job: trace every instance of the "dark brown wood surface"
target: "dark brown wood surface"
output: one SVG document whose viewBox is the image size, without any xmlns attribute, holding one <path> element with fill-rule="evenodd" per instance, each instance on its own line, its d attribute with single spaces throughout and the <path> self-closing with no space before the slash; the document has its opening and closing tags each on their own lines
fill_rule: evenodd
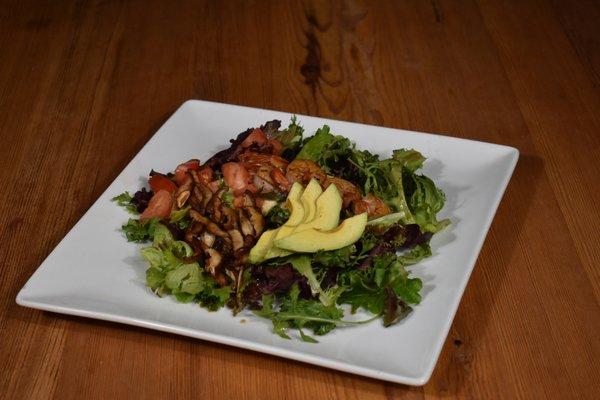
<svg viewBox="0 0 600 400">
<path fill-rule="evenodd" d="M 331 399 L 438 398 L 600 398 L 600 6 L 598 1 L 537 0 L 289 2 L 55 1 L 17 1 L 0 4 L 0 397 L 13 399 L 148 398 Z M 412 388 L 360 377 L 230 347 L 127 326 L 36 311 L 15 305 L 15 295 L 41 262 L 161 124 L 184 101 L 191 98 L 246 105 L 495 142 L 517 147 L 522 155 L 491 228 L 431 381 L 424 387 Z"/>
</svg>

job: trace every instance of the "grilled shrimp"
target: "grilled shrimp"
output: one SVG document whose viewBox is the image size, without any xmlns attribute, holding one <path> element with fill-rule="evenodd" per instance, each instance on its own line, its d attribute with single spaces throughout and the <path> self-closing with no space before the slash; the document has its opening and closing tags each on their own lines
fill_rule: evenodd
<svg viewBox="0 0 600 400">
<path fill-rule="evenodd" d="M 331 184 L 335 184 L 335 185 L 342 195 L 343 203 L 343 208 L 347 208 L 351 204 L 356 201 L 360 201 L 362 197 L 360 190 L 352 183 L 348 181 L 341 178 L 333 177 L 327 177 L 327 180 L 324 186 L 327 187 Z"/>
<path fill-rule="evenodd" d="M 223 165 L 221 170 L 224 178 L 227 184 L 233 191 L 235 195 L 239 195 L 244 193 L 248 189 L 252 189 L 251 184 L 252 178 L 250 174 L 243 164 L 234 162 L 228 162 Z"/>
<path fill-rule="evenodd" d="M 285 171 L 288 166 L 288 162 L 281 157 L 276 155 L 259 153 L 251 151 L 248 151 L 243 153 L 238 156 L 238 161 L 244 163 L 248 169 L 252 170 L 264 166 L 270 166 L 275 167 L 281 170 L 281 171 Z"/>
<path fill-rule="evenodd" d="M 287 166 L 286 177 L 290 183 L 299 182 L 305 186 L 313 177 L 323 185 L 327 179 L 327 175 L 315 162 L 308 160 L 294 160 Z"/>
<path fill-rule="evenodd" d="M 359 214 L 367 211 L 369 218 L 377 218 L 391 213 L 390 207 L 384 203 L 381 199 L 371 193 L 369 193 L 360 200 L 353 202 L 353 210 L 355 214 Z"/>
<path fill-rule="evenodd" d="M 276 155 L 264 154 L 249 151 L 240 155 L 238 159 L 253 177 L 253 182 L 257 189 L 265 193 L 276 191 L 286 193 L 291 186 L 283 174 L 289 163 L 284 159 Z"/>
</svg>

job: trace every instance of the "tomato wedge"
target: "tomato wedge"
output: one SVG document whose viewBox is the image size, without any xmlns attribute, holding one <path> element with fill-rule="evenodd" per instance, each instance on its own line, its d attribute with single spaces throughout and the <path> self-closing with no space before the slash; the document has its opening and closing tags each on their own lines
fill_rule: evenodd
<svg viewBox="0 0 600 400">
<path fill-rule="evenodd" d="M 281 189 L 286 192 L 290 191 L 291 185 L 291 184 L 287 179 L 283 173 L 282 171 L 277 168 L 273 168 L 271 172 L 271 176 L 275 182 L 279 187 Z"/>
<path fill-rule="evenodd" d="M 266 136 L 263 131 L 259 128 L 255 128 L 244 140 L 241 144 L 242 148 L 247 148 L 255 144 L 259 146 L 262 146 L 266 144 L 268 140 Z"/>
<path fill-rule="evenodd" d="M 155 173 L 149 179 L 149 184 L 153 192 L 156 193 L 161 190 L 164 190 L 170 193 L 176 192 L 177 187 L 174 182 L 164 175 L 163 174 Z"/>
<path fill-rule="evenodd" d="M 150 200 L 148 206 L 141 215 L 140 218 L 142 220 L 153 218 L 165 218 L 169 216 L 171 212 L 173 201 L 172 194 L 165 190 L 160 190 L 156 192 Z"/>
<path fill-rule="evenodd" d="M 179 172 L 180 171 L 186 172 L 189 170 L 198 170 L 200 167 L 200 161 L 197 159 L 190 159 L 190 160 L 181 164 L 176 168 L 175 173 Z"/>
<path fill-rule="evenodd" d="M 187 179 L 187 172 L 190 170 L 198 170 L 200 167 L 200 161 L 197 159 L 193 159 L 181 164 L 176 168 L 174 174 L 173 179 L 179 186 L 185 183 Z"/>
</svg>

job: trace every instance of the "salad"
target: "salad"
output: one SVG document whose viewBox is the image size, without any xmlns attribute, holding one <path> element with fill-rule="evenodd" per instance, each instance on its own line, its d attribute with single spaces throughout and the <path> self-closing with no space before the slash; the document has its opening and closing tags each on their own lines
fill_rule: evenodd
<svg viewBox="0 0 600 400">
<path fill-rule="evenodd" d="M 133 214 L 121 229 L 129 242 L 149 243 L 140 253 L 147 262 L 146 285 L 156 296 L 173 296 L 178 302 L 193 302 L 212 311 L 228 306 L 234 315 L 245 309 L 272 321 L 274 333 L 288 340 L 293 332 L 303 341 L 316 342 L 315 336 L 323 335 L 338 327 L 367 323 L 377 319 L 386 327 L 393 325 L 408 315 L 421 300 L 422 281 L 410 275 L 407 267 L 431 255 L 430 238 L 449 224 L 449 219 L 438 220 L 437 215 L 444 205 L 445 195 L 430 178 L 418 173 L 426 158 L 413 149 L 396 149 L 388 159 L 358 148 L 347 138 L 332 133 L 326 124 L 309 137 L 293 116 L 290 124 L 282 129 L 280 121 L 274 120 L 240 133 L 227 149 L 220 151 L 204 162 L 194 159 L 181 163 L 171 172 L 149 171 L 148 188 L 142 188 L 134 193 L 125 192 L 112 199 Z M 360 309 L 373 316 L 358 321 L 349 315 Z"/>
</svg>

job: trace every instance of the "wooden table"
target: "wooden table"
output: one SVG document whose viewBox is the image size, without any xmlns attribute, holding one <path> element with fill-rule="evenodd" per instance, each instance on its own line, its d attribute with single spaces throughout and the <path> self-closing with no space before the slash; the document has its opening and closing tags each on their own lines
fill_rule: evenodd
<svg viewBox="0 0 600 400">
<path fill-rule="evenodd" d="M 305 2 L 241 2 L 91 1 L 16 1 L 0 5 L 0 264 L 0 397 L 20 399 L 140 398 L 357 399 L 460 397 L 472 398 L 600 398 L 600 384 L 600 5 L 593 1 L 471 1 Z M 189 97 L 247 105 L 501 143 L 519 148 L 522 155 L 481 253 L 431 381 L 424 387 L 412 388 L 364 378 L 221 345 L 115 324 L 19 308 L 14 296 L 46 256 L 170 114 Z"/>
</svg>

